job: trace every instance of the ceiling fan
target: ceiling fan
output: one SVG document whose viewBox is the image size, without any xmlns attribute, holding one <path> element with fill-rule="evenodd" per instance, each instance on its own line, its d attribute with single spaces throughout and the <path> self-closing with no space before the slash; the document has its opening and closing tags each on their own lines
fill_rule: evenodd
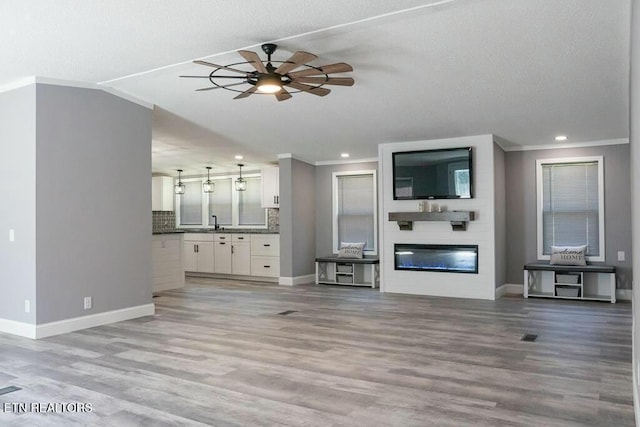
<svg viewBox="0 0 640 427">
<path fill-rule="evenodd" d="M 194 76 L 182 75 L 183 78 L 207 78 L 214 86 L 197 89 L 195 91 L 203 91 L 219 89 L 224 89 L 240 93 L 233 99 L 242 99 L 254 94 L 273 94 L 279 102 L 292 98 L 292 93 L 304 92 L 319 96 L 325 96 L 331 92 L 325 85 L 353 86 L 355 79 L 348 77 L 330 77 L 329 74 L 349 72 L 354 70 L 350 65 L 342 62 L 323 66 L 314 66 L 307 64 L 318 56 L 307 52 L 297 51 L 285 61 L 272 60 L 271 56 L 277 49 L 277 44 L 267 43 L 260 46 L 267 56 L 267 60 L 261 60 L 256 52 L 244 50 L 237 51 L 246 61 L 225 65 L 219 65 L 196 59 L 194 63 L 215 68 L 209 75 L 201 76 Z M 237 86 L 249 84 L 249 89 L 238 90 Z M 228 72 L 237 74 L 225 74 Z"/>
</svg>

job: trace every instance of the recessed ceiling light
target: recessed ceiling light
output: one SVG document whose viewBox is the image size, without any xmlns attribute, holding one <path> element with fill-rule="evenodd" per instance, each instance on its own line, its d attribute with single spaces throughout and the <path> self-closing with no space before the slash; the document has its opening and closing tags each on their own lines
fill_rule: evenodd
<svg viewBox="0 0 640 427">
<path fill-rule="evenodd" d="M 566 141 L 568 139 L 566 135 L 559 135 L 555 137 L 555 140 L 558 141 Z"/>
<path fill-rule="evenodd" d="M 341 157 L 344 158 L 348 158 L 350 157 L 349 153 L 341 153 Z"/>
<path fill-rule="evenodd" d="M 235 158 L 237 160 L 242 160 L 243 158 L 243 156 L 241 155 L 236 155 Z"/>
</svg>

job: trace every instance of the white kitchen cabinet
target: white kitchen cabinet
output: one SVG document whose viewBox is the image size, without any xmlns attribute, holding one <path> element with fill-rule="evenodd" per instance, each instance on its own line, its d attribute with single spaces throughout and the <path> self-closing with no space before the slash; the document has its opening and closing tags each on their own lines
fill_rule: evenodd
<svg viewBox="0 0 640 427">
<path fill-rule="evenodd" d="M 231 234 L 214 234 L 214 272 L 221 274 L 232 274 L 232 249 Z"/>
<path fill-rule="evenodd" d="M 262 169 L 262 208 L 279 208 L 279 167 L 269 167 Z"/>
<path fill-rule="evenodd" d="M 251 272 L 253 276 L 272 277 L 279 277 L 280 272 L 279 241 L 279 234 L 253 234 L 251 237 Z"/>
<path fill-rule="evenodd" d="M 174 203 L 173 178 L 168 176 L 156 176 L 152 178 L 152 211 L 174 211 Z"/>
<path fill-rule="evenodd" d="M 232 274 L 241 275 L 251 275 L 251 234 L 232 234 L 232 247 L 231 260 Z"/>
<path fill-rule="evenodd" d="M 184 287 L 183 256 L 183 235 L 179 233 L 174 233 L 170 234 L 154 234 L 152 240 L 152 264 L 153 292 L 156 292 Z"/>
<path fill-rule="evenodd" d="M 204 233 L 188 233 L 185 237 L 184 246 L 184 271 L 193 272 L 214 273 L 214 248 L 213 235 Z"/>
</svg>

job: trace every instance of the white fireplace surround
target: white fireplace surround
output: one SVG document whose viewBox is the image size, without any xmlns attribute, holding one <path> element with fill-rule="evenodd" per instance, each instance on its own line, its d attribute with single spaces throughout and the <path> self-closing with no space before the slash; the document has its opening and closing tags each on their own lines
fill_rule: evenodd
<svg viewBox="0 0 640 427">
<path fill-rule="evenodd" d="M 379 206 L 380 230 L 380 257 L 381 291 L 386 292 L 495 300 L 496 284 L 504 282 L 504 257 L 505 250 L 504 209 L 504 152 L 494 141 L 492 134 L 468 137 L 383 144 L 379 145 L 379 185 L 381 197 Z M 419 210 L 419 200 L 393 200 L 392 152 L 472 146 L 473 151 L 474 199 L 446 199 L 434 201 L 448 210 L 474 211 L 475 220 L 468 223 L 466 231 L 454 231 L 447 221 L 414 221 L 412 230 L 400 230 L 396 221 L 388 221 L 389 212 L 410 212 Z M 429 271 L 427 275 L 424 271 L 396 270 L 394 263 L 394 244 L 443 244 L 478 245 L 478 274 Z"/>
</svg>

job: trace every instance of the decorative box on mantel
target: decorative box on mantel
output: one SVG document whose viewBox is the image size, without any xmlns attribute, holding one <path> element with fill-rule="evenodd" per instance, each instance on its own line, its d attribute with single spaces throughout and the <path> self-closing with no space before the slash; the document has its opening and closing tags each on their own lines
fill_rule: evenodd
<svg viewBox="0 0 640 427">
<path fill-rule="evenodd" d="M 467 227 L 467 222 L 475 220 L 475 215 L 473 211 L 446 211 L 442 212 L 389 212 L 389 221 L 397 221 L 400 230 L 413 230 L 413 221 L 449 221 L 454 232 L 455 231 L 465 231 Z"/>
</svg>

